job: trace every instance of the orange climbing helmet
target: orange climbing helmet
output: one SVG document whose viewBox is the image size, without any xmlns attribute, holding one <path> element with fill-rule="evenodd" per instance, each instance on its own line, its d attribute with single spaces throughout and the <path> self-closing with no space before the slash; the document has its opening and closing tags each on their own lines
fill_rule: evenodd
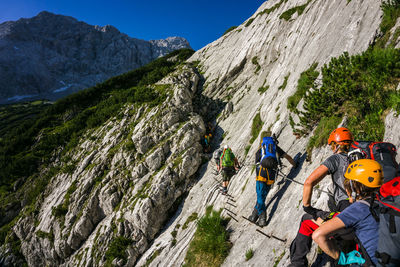
<svg viewBox="0 0 400 267">
<path fill-rule="evenodd" d="M 352 133 L 348 129 L 344 127 L 340 127 L 340 128 L 335 129 L 330 135 L 328 139 L 328 143 L 329 145 L 333 142 L 337 143 L 338 144 L 344 144 L 353 142 L 353 137 Z"/>
<path fill-rule="evenodd" d="M 368 187 L 375 188 L 380 187 L 383 182 L 383 173 L 382 166 L 377 162 L 373 160 L 369 159 L 361 159 L 355 161 L 349 165 L 344 175 L 346 179 L 353 180 L 361 183 Z"/>
</svg>

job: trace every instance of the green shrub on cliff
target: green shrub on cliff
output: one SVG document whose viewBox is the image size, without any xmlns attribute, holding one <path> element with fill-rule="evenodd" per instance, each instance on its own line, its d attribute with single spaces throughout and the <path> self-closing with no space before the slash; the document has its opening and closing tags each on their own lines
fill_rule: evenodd
<svg viewBox="0 0 400 267">
<path fill-rule="evenodd" d="M 381 7 L 383 14 L 380 26 L 381 33 L 381 37 L 376 41 L 375 46 L 382 48 L 386 47 L 391 36 L 391 31 L 400 16 L 400 0 L 384 0 L 381 5 Z M 394 41 L 396 41 L 399 34 L 399 29 L 395 29 Z M 394 46 L 393 42 L 391 45 L 389 46 Z"/>
<path fill-rule="evenodd" d="M 114 238 L 108 248 L 108 249 L 105 254 L 106 264 L 108 266 L 113 266 L 112 261 L 117 258 L 118 259 L 122 259 L 125 263 L 127 259 L 128 256 L 126 252 L 127 247 L 133 243 L 133 240 L 126 238 L 122 236 L 117 236 L 119 237 Z"/>
<path fill-rule="evenodd" d="M 384 133 L 384 121 L 385 111 L 393 107 L 398 110 L 400 103 L 399 93 L 396 88 L 400 78 L 400 50 L 389 48 L 384 49 L 376 48 L 371 48 L 366 51 L 358 55 L 350 56 L 347 52 L 336 58 L 332 58 L 328 65 L 324 65 L 321 70 L 322 74 L 322 85 L 318 88 L 314 85 L 312 90 L 308 90 L 304 97 L 304 103 L 303 107 L 305 111 L 298 111 L 300 122 L 300 130 L 303 134 L 311 132 L 313 128 L 324 122 L 329 122 L 330 128 L 336 127 L 343 117 L 347 116 L 347 126 L 351 129 L 354 134 L 356 139 L 363 140 L 382 140 Z M 324 131 L 326 136 L 330 131 Z M 319 138 L 314 137 L 314 142 Z M 334 121 L 327 118 L 335 118 Z M 337 125 L 332 125 L 332 121 Z M 316 144 L 321 144 L 321 142 L 316 142 Z"/>
<path fill-rule="evenodd" d="M 302 15 L 302 14 L 307 6 L 311 1 L 312 0 L 308 0 L 306 4 L 298 6 L 291 8 L 288 10 L 282 13 L 279 18 L 282 19 L 286 19 L 284 20 L 289 21 L 294 13 L 298 12 L 298 16 Z"/>
<path fill-rule="evenodd" d="M 400 0 L 387 0 L 382 2 L 381 7 L 383 14 L 382 20 L 380 26 L 382 33 L 385 33 L 389 31 L 395 24 L 397 20 L 397 19 L 400 15 Z"/>
<path fill-rule="evenodd" d="M 233 26 L 229 28 L 224 32 L 223 36 L 224 35 L 225 35 L 238 27 L 239 26 Z"/>
</svg>

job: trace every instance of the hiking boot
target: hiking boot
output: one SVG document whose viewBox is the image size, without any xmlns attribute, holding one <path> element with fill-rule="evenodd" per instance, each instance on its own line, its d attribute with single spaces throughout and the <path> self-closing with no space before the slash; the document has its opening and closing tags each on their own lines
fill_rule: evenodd
<svg viewBox="0 0 400 267">
<path fill-rule="evenodd" d="M 258 217 L 258 212 L 256 208 L 254 208 L 252 214 L 248 217 L 248 221 L 249 220 L 254 223 L 256 223 L 257 220 L 259 216 Z"/>
<path fill-rule="evenodd" d="M 260 215 L 259 218 L 258 224 L 261 228 L 262 227 L 267 225 L 266 220 L 266 214 L 264 210 Z"/>
<path fill-rule="evenodd" d="M 227 187 L 222 187 L 220 190 L 220 191 L 223 195 L 227 195 Z"/>
</svg>

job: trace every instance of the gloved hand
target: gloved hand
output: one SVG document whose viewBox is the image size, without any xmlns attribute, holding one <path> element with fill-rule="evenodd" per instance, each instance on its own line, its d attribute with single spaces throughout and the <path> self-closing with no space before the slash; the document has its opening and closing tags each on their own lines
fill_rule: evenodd
<svg viewBox="0 0 400 267">
<path fill-rule="evenodd" d="M 342 252 L 340 252 L 340 255 L 338 261 L 338 265 L 358 264 L 360 264 L 361 265 L 365 263 L 365 259 L 362 258 L 360 253 L 358 251 L 354 250 L 350 252 L 346 254 L 345 254 Z"/>
<path fill-rule="evenodd" d="M 310 205 L 311 206 L 303 206 L 303 210 L 307 213 L 313 216 L 313 218 L 315 221 L 318 217 L 317 213 L 321 212 L 322 210 L 315 208 Z"/>
<path fill-rule="evenodd" d="M 332 217 L 335 213 L 333 212 L 322 211 L 319 211 L 316 213 L 317 217 L 318 217 L 322 219 L 324 221 L 331 219 Z"/>
</svg>

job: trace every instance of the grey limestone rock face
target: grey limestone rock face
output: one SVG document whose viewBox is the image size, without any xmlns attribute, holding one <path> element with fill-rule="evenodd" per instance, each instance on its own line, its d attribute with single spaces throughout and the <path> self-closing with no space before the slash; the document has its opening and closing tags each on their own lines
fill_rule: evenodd
<svg viewBox="0 0 400 267">
<path fill-rule="evenodd" d="M 393 143 L 398 149 L 400 148 L 400 140 L 399 136 L 400 130 L 400 120 L 399 115 L 395 111 L 391 111 L 386 117 L 385 122 L 385 130 L 384 141 Z M 400 152 L 399 150 L 396 159 L 398 163 L 399 161 L 400 163 Z"/>
<path fill-rule="evenodd" d="M 29 266 L 103 266 L 106 262 L 121 266 L 134 266 L 138 257 L 145 252 L 151 242 L 163 226 L 175 201 L 190 189 L 197 171 L 202 163 L 202 147 L 199 140 L 205 134 L 205 126 L 202 118 L 194 112 L 191 104 L 197 90 L 198 75 L 190 65 L 183 65 L 168 77 L 158 83 L 167 86 L 169 91 L 167 99 L 156 107 L 128 105 L 121 110 L 122 119 L 112 118 L 93 132 L 83 135 L 77 147 L 67 155 L 75 162 L 74 170 L 69 173 L 60 172 L 53 177 L 46 189 L 46 196 L 36 204 L 38 208 L 36 215 L 32 213 L 21 218 L 14 227 L 14 231 L 21 243 L 21 250 Z M 126 257 L 109 259 L 107 252 L 114 243 L 121 239 L 130 241 L 125 248 Z M 2 254 L 0 260 L 11 261 L 15 259 Z M 61 158 L 57 161 L 62 165 L 70 163 Z M 173 83 L 168 83 L 172 77 L 180 77 Z M 171 116 L 164 116 L 165 111 L 173 111 Z M 182 98 L 186 100 L 185 105 L 181 105 Z M 142 115 L 136 117 L 136 111 Z M 5 254 L 8 248 L 3 247 Z M 165 124 L 170 125 L 165 130 Z M 183 96 L 176 99 L 176 95 Z"/>
<path fill-rule="evenodd" d="M 136 144 L 136 148 L 139 153 L 144 154 L 154 145 L 154 141 L 148 136 L 143 136 L 145 137 L 140 137 L 132 141 Z"/>
<path fill-rule="evenodd" d="M 204 94 L 214 99 L 222 100 L 227 105 L 216 121 L 224 138 L 220 144 L 228 144 L 244 166 L 232 179 L 227 192 L 234 197 L 235 202 L 231 202 L 225 197 L 218 193 L 218 188 L 221 177 L 215 175 L 215 165 L 210 163 L 204 170 L 200 180 L 191 190 L 177 217 L 170 221 L 169 226 L 153 243 L 138 262 L 138 266 L 147 266 L 147 262 L 152 259 L 150 266 L 181 266 L 184 262 L 185 256 L 196 229 L 196 222 L 191 222 L 185 230 L 181 227 L 194 212 L 200 217 L 204 215 L 206 206 L 212 205 L 215 210 L 223 209 L 222 216 L 227 217 L 233 216 L 228 225 L 232 247 L 222 266 L 286 266 L 290 265 L 289 250 L 291 242 L 296 235 L 303 212 L 301 204 L 303 186 L 286 180 L 280 175 L 266 198 L 267 214 L 267 226 L 261 229 L 265 234 L 271 234 L 285 241 L 269 238 L 257 232 L 258 228 L 241 217 L 250 215 L 256 202 L 255 174 L 252 170 L 254 155 L 258 148 L 258 139 L 250 145 L 252 120 L 259 112 L 263 125 L 261 131 L 270 130 L 278 136 L 279 146 L 301 163 L 299 169 L 293 170 L 288 162 L 283 159 L 282 173 L 299 182 L 303 182 L 332 152 L 326 147 L 313 150 L 311 160 L 307 162 L 305 153 L 309 137 L 296 138 L 289 123 L 290 112 L 287 108 L 287 98 L 295 93 L 300 74 L 317 61 L 319 69 L 333 58 L 347 51 L 351 55 L 365 51 L 378 33 L 382 12 L 380 8 L 381 1 L 342 0 L 324 1 L 311 1 L 301 0 L 289 1 L 271 0 L 263 3 L 253 16 L 235 29 L 196 52 L 189 60 L 198 64 L 199 71 L 205 76 Z M 386 118 L 386 129 L 385 140 L 399 146 L 398 118 L 391 113 Z M 321 209 L 327 209 L 328 194 L 317 191 L 313 191 L 312 205 Z M 308 3 L 300 16 L 295 12 L 288 21 L 279 17 L 284 11 Z M 311 265 L 317 258 L 317 247 L 313 246 L 308 258 Z M 320 184 L 320 189 L 327 191 L 330 187 L 330 178 L 326 178 Z M 246 262 L 245 253 L 250 249 L 254 249 L 254 256 Z M 263 94 L 257 90 L 267 85 L 268 89 Z M 286 88 L 280 89 L 286 76 L 287 78 Z M 279 3 L 281 5 L 271 12 L 266 12 Z"/>
<path fill-rule="evenodd" d="M 165 55 L 174 50 L 191 47 L 183 37 L 170 37 L 164 40 L 156 40 L 148 41 L 132 38 L 118 31 L 115 27 L 108 25 L 102 27 L 89 25 L 70 17 L 50 13 L 45 11 L 32 18 L 5 22 L 0 25 L 0 103 L 4 103 L 21 100 L 43 98 L 54 100 L 81 89 L 92 86 L 109 78 L 142 66 L 159 57 Z"/>
</svg>

